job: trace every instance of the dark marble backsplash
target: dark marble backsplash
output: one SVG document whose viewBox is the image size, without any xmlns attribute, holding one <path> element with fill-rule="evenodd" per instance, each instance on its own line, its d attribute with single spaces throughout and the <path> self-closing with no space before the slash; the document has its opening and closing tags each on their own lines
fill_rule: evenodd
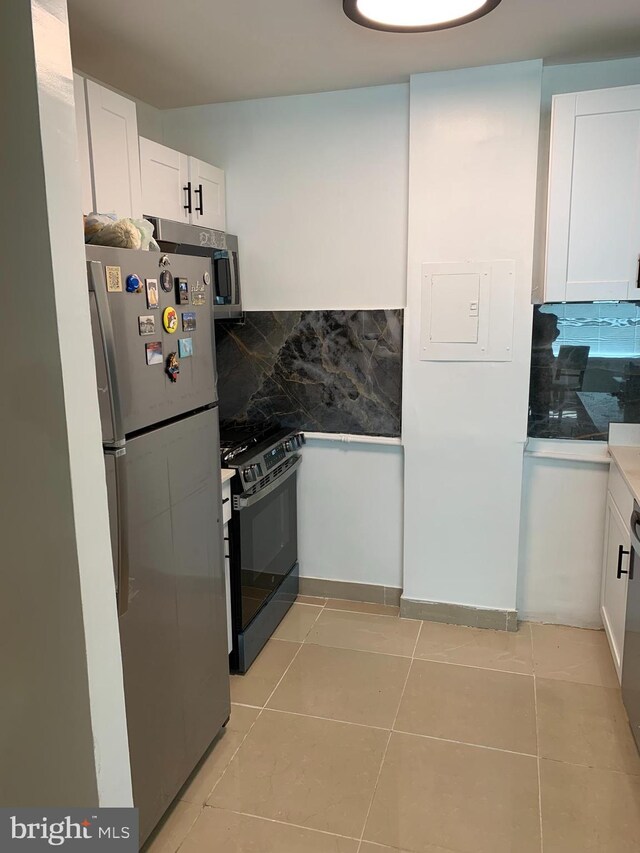
<svg viewBox="0 0 640 853">
<path fill-rule="evenodd" d="M 216 341 L 221 421 L 241 423 L 274 419 L 284 426 L 308 431 L 396 437 L 400 435 L 401 413 L 403 310 L 265 312 L 248 312 L 244 323 L 216 322 Z"/>
</svg>

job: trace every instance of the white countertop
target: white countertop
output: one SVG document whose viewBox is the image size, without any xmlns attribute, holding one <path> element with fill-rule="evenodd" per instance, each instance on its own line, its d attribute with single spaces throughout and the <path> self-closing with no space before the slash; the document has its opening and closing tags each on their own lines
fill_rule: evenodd
<svg viewBox="0 0 640 853">
<path fill-rule="evenodd" d="M 636 501 L 640 502 L 640 447 L 630 446 L 623 446 L 609 445 L 609 452 Z"/>
<path fill-rule="evenodd" d="M 221 469 L 221 477 L 222 485 L 234 477 L 236 473 L 235 469 Z"/>
</svg>

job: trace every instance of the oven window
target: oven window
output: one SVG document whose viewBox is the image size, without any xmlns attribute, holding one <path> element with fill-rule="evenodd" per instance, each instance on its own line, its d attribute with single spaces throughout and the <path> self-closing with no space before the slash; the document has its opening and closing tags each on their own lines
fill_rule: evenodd
<svg viewBox="0 0 640 853">
<path fill-rule="evenodd" d="M 290 540 L 290 518 L 287 509 L 288 496 L 285 492 L 272 502 L 266 502 L 266 506 L 256 516 L 253 523 L 253 546 L 252 565 L 254 573 L 261 574 L 277 560 L 278 555 Z"/>
<path fill-rule="evenodd" d="M 239 510 L 242 615 L 244 629 L 297 561 L 297 474 L 285 480 L 280 487 L 252 506 Z"/>
</svg>

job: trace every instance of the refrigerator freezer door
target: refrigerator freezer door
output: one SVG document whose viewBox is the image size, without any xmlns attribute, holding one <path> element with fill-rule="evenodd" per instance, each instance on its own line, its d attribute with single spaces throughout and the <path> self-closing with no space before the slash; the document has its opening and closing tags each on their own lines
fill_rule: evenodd
<svg viewBox="0 0 640 853">
<path fill-rule="evenodd" d="M 230 714 L 221 498 L 219 467 L 219 432 L 216 408 L 130 439 L 126 447 L 129 524 L 129 585 L 128 608 L 120 620 L 126 703 L 135 805 L 140 809 L 140 842 L 148 836 Z"/>
<path fill-rule="evenodd" d="M 87 247 L 88 271 L 99 396 L 103 427 L 103 443 L 120 447 L 126 436 L 216 402 L 212 309 L 209 289 L 204 283 L 204 273 L 212 270 L 208 259 L 169 255 L 171 275 L 187 280 L 187 303 L 180 304 L 175 286 L 167 293 L 159 286 L 161 254 L 100 247 Z M 144 285 L 146 279 L 156 279 L 157 307 L 149 307 L 144 286 L 140 293 L 127 292 L 125 283 L 130 274 L 137 275 Z M 105 266 L 119 267 L 123 289 L 107 292 Z M 177 312 L 177 330 L 170 334 L 163 326 L 163 314 L 170 306 Z M 176 382 L 172 382 L 166 370 L 168 359 L 173 352 L 178 357 L 180 371 Z M 201 305 L 193 298 L 198 294 L 204 297 Z"/>
</svg>

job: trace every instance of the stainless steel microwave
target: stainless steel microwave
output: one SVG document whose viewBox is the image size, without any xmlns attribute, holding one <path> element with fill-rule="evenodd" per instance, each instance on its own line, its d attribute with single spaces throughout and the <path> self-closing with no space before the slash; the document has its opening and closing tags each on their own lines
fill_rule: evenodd
<svg viewBox="0 0 640 853">
<path fill-rule="evenodd" d="M 229 319 L 242 317 L 242 306 L 238 243 L 238 237 L 223 232 L 150 216 L 146 216 L 155 226 L 155 237 L 162 250 L 169 253 L 182 254 L 206 257 L 211 261 L 213 278 L 212 282 L 214 313 L 214 319 Z"/>
</svg>

